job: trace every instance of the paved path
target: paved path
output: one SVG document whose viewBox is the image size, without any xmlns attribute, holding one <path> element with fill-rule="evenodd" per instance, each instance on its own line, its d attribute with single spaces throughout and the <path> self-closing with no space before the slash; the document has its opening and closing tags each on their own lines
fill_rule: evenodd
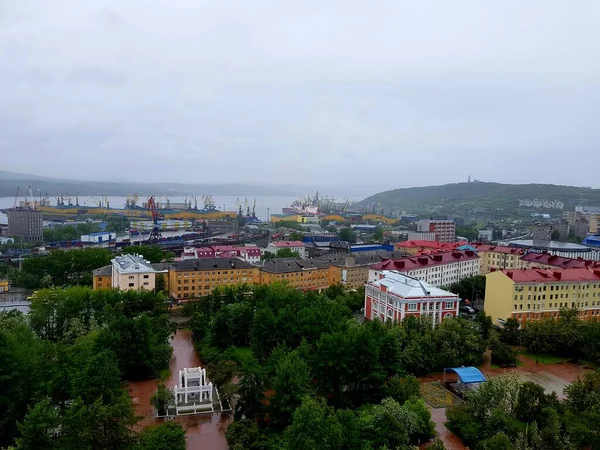
<svg viewBox="0 0 600 450">
<path fill-rule="evenodd" d="M 230 421 L 230 415 L 218 413 L 180 416 L 175 419 L 186 429 L 187 449 L 195 449 L 228 450 L 228 445 L 224 433 Z M 165 382 L 166 387 L 172 387 L 178 384 L 178 375 L 180 370 L 186 367 L 195 367 L 200 366 L 201 362 L 194 348 L 190 330 L 177 330 L 171 344 L 173 348 L 173 356 L 170 362 L 170 376 Z M 158 380 L 144 380 L 128 384 L 128 389 L 135 407 L 135 413 L 142 417 L 136 428 L 141 429 L 149 425 L 162 423 L 162 419 L 154 418 L 152 408 L 149 400 L 156 390 Z"/>
</svg>

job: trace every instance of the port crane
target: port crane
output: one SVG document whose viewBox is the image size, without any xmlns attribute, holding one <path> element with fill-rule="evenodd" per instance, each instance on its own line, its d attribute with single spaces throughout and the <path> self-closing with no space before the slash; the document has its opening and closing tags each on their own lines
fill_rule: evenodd
<svg viewBox="0 0 600 450">
<path fill-rule="evenodd" d="M 159 224 L 158 219 L 159 221 L 159 216 L 155 202 L 153 197 L 148 198 L 147 206 L 151 213 L 154 226 L 152 231 L 149 236 L 149 240 L 156 240 L 162 238 L 162 235 L 160 231 Z"/>
</svg>

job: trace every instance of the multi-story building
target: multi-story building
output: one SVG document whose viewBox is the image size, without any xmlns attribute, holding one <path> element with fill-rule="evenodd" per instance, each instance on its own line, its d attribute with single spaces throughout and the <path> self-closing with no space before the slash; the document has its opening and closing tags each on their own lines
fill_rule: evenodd
<svg viewBox="0 0 600 450">
<path fill-rule="evenodd" d="M 32 209 L 20 208 L 15 208 L 7 210 L 8 220 L 8 234 L 9 236 L 22 238 L 23 241 L 34 242 L 43 242 L 43 213 Z"/>
<path fill-rule="evenodd" d="M 557 317 L 561 308 L 578 308 L 580 318 L 588 319 L 600 317 L 600 269 L 522 269 L 494 271 L 486 275 L 486 289 L 484 310 L 487 315 L 491 316 L 494 324 L 500 325 L 508 318 L 515 318 L 521 322 L 529 320 L 536 320 L 546 317 Z"/>
<path fill-rule="evenodd" d="M 532 239 L 535 241 L 548 241 L 551 239 L 552 227 L 551 223 L 538 223 L 533 225 L 532 230 Z"/>
<path fill-rule="evenodd" d="M 301 258 L 305 258 L 306 256 L 305 244 L 301 241 L 273 241 L 266 246 L 266 251 L 276 254 L 278 250 L 283 249 L 288 249 L 293 252 L 297 252 Z"/>
<path fill-rule="evenodd" d="M 381 262 L 384 259 L 392 257 L 393 252 L 381 252 L 373 255 L 365 255 L 359 254 L 355 255 L 341 254 L 332 254 L 319 258 L 319 261 L 330 264 L 332 273 L 332 284 L 341 284 L 353 289 L 363 287 L 368 281 L 370 267 L 374 264 Z"/>
<path fill-rule="evenodd" d="M 579 268 L 586 268 L 590 269 L 595 268 L 600 268 L 600 262 L 579 258 L 570 258 L 551 254 L 547 252 L 534 252 L 532 251 L 527 253 L 520 258 L 521 262 L 521 268 L 528 268 L 549 269 L 558 268 L 562 269 Z"/>
<path fill-rule="evenodd" d="M 454 243 L 443 243 L 435 241 L 427 240 L 407 240 L 409 241 L 400 242 L 395 245 L 395 249 L 399 251 L 403 251 L 410 255 L 416 255 L 423 252 L 428 251 L 449 251 L 455 249 L 459 245 L 466 244 L 466 242 Z"/>
<path fill-rule="evenodd" d="M 181 258 L 182 260 L 191 259 L 216 258 L 238 258 L 250 263 L 255 263 L 260 261 L 261 254 L 260 249 L 256 246 L 241 246 L 218 245 L 213 246 L 194 248 L 186 248 L 182 254 Z"/>
<path fill-rule="evenodd" d="M 383 321 L 389 321 L 398 322 L 409 316 L 424 316 L 429 318 L 433 325 L 440 323 L 443 318 L 457 316 L 460 300 L 458 295 L 433 286 L 425 282 L 396 271 L 383 271 L 378 279 L 366 285 L 365 296 L 364 317 L 368 320 L 379 319 Z"/>
<path fill-rule="evenodd" d="M 113 264 L 101 267 L 92 271 L 93 279 L 93 288 L 94 290 L 98 289 L 111 288 L 113 287 L 112 279 L 112 273 L 113 269 L 112 265 Z M 168 279 L 169 263 L 153 263 L 149 266 L 156 271 L 155 280 L 155 288 L 156 286 L 156 279 L 159 277 L 163 277 L 168 292 Z M 128 285 L 126 288 L 129 289 Z"/>
<path fill-rule="evenodd" d="M 372 282 L 380 278 L 381 274 L 386 271 L 393 271 L 398 272 L 436 286 L 447 286 L 464 278 L 475 276 L 481 274 L 480 258 L 473 250 L 455 251 L 416 256 L 383 261 L 372 266 L 369 271 L 369 282 Z"/>
<path fill-rule="evenodd" d="M 326 288 L 335 283 L 335 277 L 334 272 L 329 264 L 315 260 L 289 259 L 272 259 L 274 260 L 263 261 L 260 266 L 260 280 L 261 284 L 270 284 L 276 282 L 286 282 L 292 287 L 304 290 L 320 290 Z"/>
<path fill-rule="evenodd" d="M 168 291 L 171 297 L 175 299 L 188 299 L 210 294 L 217 287 L 242 284 L 252 284 L 260 282 L 260 273 L 259 268 L 237 258 L 203 258 L 184 260 L 171 266 L 169 273 Z"/>
<path fill-rule="evenodd" d="M 140 255 L 132 254 L 124 254 L 115 258 L 111 262 L 111 287 L 123 290 L 137 289 L 154 290 L 156 285 L 156 276 L 159 272 L 151 266 L 151 264 Z"/>
<path fill-rule="evenodd" d="M 451 220 L 429 219 L 417 221 L 417 232 L 426 233 L 434 233 L 436 237 L 436 241 L 449 243 L 456 241 L 456 226 L 455 222 Z"/>
<path fill-rule="evenodd" d="M 7 292 L 9 291 L 9 284 L 8 280 L 0 280 L 0 293 Z"/>
<path fill-rule="evenodd" d="M 477 244 L 473 244 L 472 246 L 477 252 L 481 260 L 481 273 L 486 274 L 492 270 L 505 269 L 518 269 L 523 267 L 520 258 L 526 253 L 523 249 L 504 246 Z"/>
</svg>

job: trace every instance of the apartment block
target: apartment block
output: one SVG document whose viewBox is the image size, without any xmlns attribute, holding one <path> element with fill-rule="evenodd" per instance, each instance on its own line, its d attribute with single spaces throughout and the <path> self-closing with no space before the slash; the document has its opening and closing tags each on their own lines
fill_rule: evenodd
<svg viewBox="0 0 600 450">
<path fill-rule="evenodd" d="M 152 267 L 150 263 L 144 259 L 142 255 L 132 254 L 125 254 L 114 258 L 111 262 L 111 287 L 123 290 L 137 289 L 154 290 L 155 288 L 156 275 L 158 271 Z"/>
<path fill-rule="evenodd" d="M 395 271 L 420 280 L 438 287 L 443 286 L 447 286 L 468 277 L 480 275 L 481 271 L 480 257 L 473 251 L 468 250 L 464 251 L 455 251 L 409 257 L 383 261 L 372 266 L 369 271 L 369 282 L 377 280 L 383 271 Z"/>
<path fill-rule="evenodd" d="M 493 270 L 512 269 L 519 269 L 524 267 L 521 261 L 521 257 L 525 254 L 525 250 L 523 249 L 504 246 L 486 245 L 480 244 L 473 244 L 472 246 L 477 252 L 481 259 L 481 273 L 485 274 Z"/>
<path fill-rule="evenodd" d="M 487 315 L 491 316 L 495 325 L 500 325 L 508 318 L 515 318 L 521 322 L 529 320 L 538 320 L 545 317 L 557 317 L 561 308 L 577 308 L 580 317 L 585 319 L 600 318 L 600 269 L 572 268 L 574 269 L 527 269 L 494 271 L 486 274 L 486 291 L 484 308 Z"/>
<path fill-rule="evenodd" d="M 172 299 L 188 299 L 210 294 L 216 287 L 243 284 L 252 284 L 260 282 L 260 273 L 259 268 L 237 258 L 203 258 L 185 260 L 171 266 L 169 273 L 168 291 Z"/>
<path fill-rule="evenodd" d="M 428 219 L 417 221 L 417 232 L 422 233 L 434 233 L 436 237 L 436 241 L 448 243 L 456 241 L 456 226 L 454 221 L 450 220 Z"/>
<path fill-rule="evenodd" d="M 293 252 L 297 252 L 301 258 L 306 258 L 306 253 L 305 244 L 301 241 L 274 241 L 268 244 L 266 251 L 276 254 L 278 250 L 283 249 L 289 249 Z"/>
<path fill-rule="evenodd" d="M 275 259 L 273 260 L 263 261 L 260 266 L 260 284 L 270 284 L 276 282 L 286 282 L 292 287 L 303 290 L 320 290 L 326 288 L 335 283 L 335 274 L 330 265 L 320 261 L 314 260 L 292 259 Z"/>
<path fill-rule="evenodd" d="M 427 317 L 433 325 L 440 323 L 444 318 L 457 316 L 460 300 L 458 295 L 444 290 L 417 279 L 396 271 L 382 271 L 379 279 L 367 284 L 365 291 L 364 317 L 368 320 L 380 319 L 385 322 L 387 321 L 398 322 L 409 316 Z"/>
</svg>

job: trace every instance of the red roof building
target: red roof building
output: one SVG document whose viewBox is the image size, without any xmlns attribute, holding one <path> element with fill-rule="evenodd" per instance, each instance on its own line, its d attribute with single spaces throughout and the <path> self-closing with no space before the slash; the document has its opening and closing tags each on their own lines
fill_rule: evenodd
<svg viewBox="0 0 600 450">
<path fill-rule="evenodd" d="M 462 251 L 453 251 L 441 252 L 433 254 L 422 255 L 389 260 L 385 260 L 372 266 L 369 272 L 369 282 L 373 282 L 380 278 L 382 272 L 390 270 L 402 273 L 420 280 L 435 286 L 447 286 L 464 278 L 481 274 L 480 258 L 476 253 L 470 250 Z"/>
<path fill-rule="evenodd" d="M 600 262 L 588 260 L 581 258 L 574 259 L 551 254 L 547 252 L 537 253 L 539 252 L 529 252 L 521 257 L 521 261 L 529 264 L 529 268 L 561 268 L 565 269 L 578 268 L 600 268 Z"/>
</svg>

